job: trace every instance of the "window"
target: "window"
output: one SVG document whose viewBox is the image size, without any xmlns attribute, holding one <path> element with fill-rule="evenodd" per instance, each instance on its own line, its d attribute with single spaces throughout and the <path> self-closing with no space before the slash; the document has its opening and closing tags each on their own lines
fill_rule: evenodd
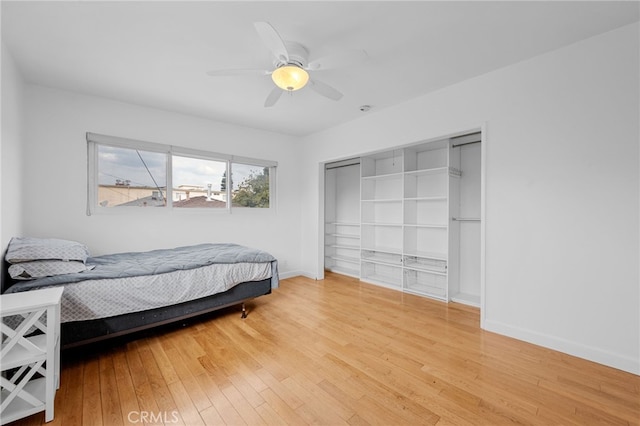
<svg viewBox="0 0 640 426">
<path fill-rule="evenodd" d="M 97 153 L 98 159 L 98 189 L 97 199 L 100 206 L 105 207 L 120 207 L 127 206 L 150 207 L 164 207 L 166 203 L 166 184 L 167 156 L 163 153 L 109 146 L 99 144 Z"/>
<path fill-rule="evenodd" d="M 269 167 L 264 167 L 253 165 L 236 163 L 232 163 L 232 199 L 233 207 L 244 207 L 269 208 L 270 204 L 270 178 Z"/>
<path fill-rule="evenodd" d="M 273 187 L 276 162 L 220 154 L 95 134 L 87 133 L 89 162 L 88 191 L 88 213 L 101 209 L 129 207 L 148 207 L 181 209 L 210 208 L 229 211 L 233 208 L 247 208 L 270 209 L 273 204 Z"/>
<path fill-rule="evenodd" d="M 214 160 L 172 155 L 172 177 L 173 185 L 172 195 L 173 207 L 178 208 L 227 208 L 227 194 L 224 182 L 226 178 L 227 162 Z"/>
</svg>

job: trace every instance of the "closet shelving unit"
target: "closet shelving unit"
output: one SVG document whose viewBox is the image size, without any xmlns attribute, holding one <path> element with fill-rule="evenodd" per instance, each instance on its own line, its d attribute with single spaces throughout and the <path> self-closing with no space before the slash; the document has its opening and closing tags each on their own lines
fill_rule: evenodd
<svg viewBox="0 0 640 426">
<path fill-rule="evenodd" d="M 448 139 L 406 149 L 404 167 L 404 213 L 403 290 L 444 300 L 449 299 L 449 266 L 455 245 L 451 243 L 453 228 L 450 224 L 452 202 L 456 197 L 456 180 L 460 175 L 449 147 Z"/>
<path fill-rule="evenodd" d="M 396 289 L 402 289 L 402 263 L 403 201 L 402 197 L 403 177 L 402 150 L 394 150 L 361 158 L 361 236 L 361 279 L 376 284 Z"/>
<path fill-rule="evenodd" d="M 326 175 L 325 246 L 325 269 L 359 278 L 363 281 L 405 292 L 447 301 L 453 301 L 480 306 L 480 207 L 481 195 L 480 132 L 466 135 L 426 142 L 360 157 L 358 169 L 327 170 Z"/>
<path fill-rule="evenodd" d="M 460 176 L 448 139 L 377 154 L 361 158 L 361 231 L 361 280 L 412 293 L 445 300 L 449 298 L 448 287 L 449 265 L 452 255 L 450 240 L 454 237 L 450 219 L 451 202 L 456 196 L 455 179 Z"/>
<path fill-rule="evenodd" d="M 325 266 L 331 271 L 355 277 L 359 277 L 360 261 L 358 254 L 360 250 L 360 223 L 336 222 L 326 222 L 325 227 L 326 232 L 325 239 Z"/>
</svg>

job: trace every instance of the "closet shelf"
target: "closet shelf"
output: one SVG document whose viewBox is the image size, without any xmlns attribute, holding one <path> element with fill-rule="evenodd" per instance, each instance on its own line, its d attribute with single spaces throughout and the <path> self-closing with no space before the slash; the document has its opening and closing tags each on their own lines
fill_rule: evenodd
<svg viewBox="0 0 640 426">
<path fill-rule="evenodd" d="M 360 237 L 359 235 L 351 234 L 332 233 L 330 234 L 326 234 L 328 235 L 339 238 L 346 238 L 355 239 L 359 239 Z"/>
<path fill-rule="evenodd" d="M 444 229 L 448 228 L 448 225 L 446 224 L 411 224 L 405 223 L 405 227 L 426 228 L 439 228 Z"/>
<path fill-rule="evenodd" d="M 402 255 L 402 250 L 401 248 L 389 247 L 377 246 L 379 247 L 367 247 L 363 246 L 362 249 L 364 251 L 369 251 L 383 253 L 394 255 Z"/>
<path fill-rule="evenodd" d="M 409 256 L 427 259 L 439 260 L 443 260 L 444 261 L 448 260 L 448 256 L 447 253 L 424 252 L 418 251 L 405 251 L 405 256 Z"/>
<path fill-rule="evenodd" d="M 406 171 L 405 174 L 407 176 L 421 176 L 432 175 L 442 173 L 449 173 L 450 176 L 455 177 L 460 177 L 462 173 L 460 170 L 454 167 L 450 167 L 442 166 L 444 167 L 439 167 Z"/>
<path fill-rule="evenodd" d="M 340 249 L 356 250 L 360 250 L 360 246 L 358 245 L 337 244 L 336 244 L 325 244 L 326 247 L 330 247 Z"/>
<path fill-rule="evenodd" d="M 360 200 L 363 202 L 376 203 L 400 203 L 404 200 L 400 198 L 387 198 L 383 199 L 364 199 Z"/>
<path fill-rule="evenodd" d="M 430 288 L 427 286 L 421 286 L 416 289 L 408 286 L 403 289 L 406 293 L 414 294 L 419 296 L 423 296 L 427 295 L 431 298 L 447 302 L 447 297 L 443 294 L 446 290 Z"/>
<path fill-rule="evenodd" d="M 420 258 L 413 256 L 406 256 L 405 254 L 403 262 L 406 268 L 409 268 L 414 270 L 432 273 L 446 276 L 448 267 L 446 260 Z"/>
<path fill-rule="evenodd" d="M 400 178 L 404 175 L 403 174 L 402 172 L 393 172 L 395 173 L 391 173 L 376 175 L 366 176 L 362 176 L 362 180 L 377 180 L 396 179 Z"/>
<path fill-rule="evenodd" d="M 405 269 L 409 269 L 426 273 L 442 276 L 446 277 L 447 276 L 447 272 L 437 271 L 439 270 L 430 269 L 427 267 L 420 266 L 419 264 L 413 263 L 405 263 Z"/>
<path fill-rule="evenodd" d="M 362 257 L 361 262 L 363 262 L 382 265 L 393 267 L 398 267 L 398 268 L 402 267 L 402 263 L 394 263 L 390 261 L 380 260 L 376 258 L 363 258 Z"/>
<path fill-rule="evenodd" d="M 355 257 L 344 256 L 332 255 L 327 255 L 329 256 L 324 256 L 326 257 L 335 260 L 358 264 L 360 263 L 360 259 Z"/>
<path fill-rule="evenodd" d="M 448 201 L 448 197 L 446 196 L 434 196 L 430 197 L 418 197 L 406 198 L 403 200 L 408 201 Z"/>
<path fill-rule="evenodd" d="M 438 167 L 423 169 L 407 171 L 405 173 L 406 176 L 421 176 L 437 174 L 441 173 L 445 173 L 449 171 L 449 168 L 445 166 L 441 167 Z"/>
<path fill-rule="evenodd" d="M 380 254 L 376 252 L 366 251 L 362 253 L 361 261 L 365 262 L 369 262 L 373 263 L 399 267 L 402 266 L 402 259 L 400 255 L 396 254 L 391 255 L 386 253 Z"/>
<path fill-rule="evenodd" d="M 396 227 L 400 228 L 403 226 L 402 223 L 391 223 L 371 222 L 363 222 L 362 225 L 365 226 L 387 227 Z"/>
<path fill-rule="evenodd" d="M 400 280 L 395 277 L 386 275 L 378 274 L 373 274 L 369 275 L 363 275 L 361 279 L 364 281 L 384 287 L 395 289 L 400 289 L 402 286 Z"/>
</svg>

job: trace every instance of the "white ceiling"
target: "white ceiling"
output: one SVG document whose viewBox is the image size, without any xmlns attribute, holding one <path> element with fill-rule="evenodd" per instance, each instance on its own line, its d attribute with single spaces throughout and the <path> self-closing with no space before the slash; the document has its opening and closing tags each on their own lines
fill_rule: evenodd
<svg viewBox="0 0 640 426">
<path fill-rule="evenodd" d="M 363 114 L 358 107 L 368 103 L 374 111 L 636 21 L 639 17 L 639 3 L 634 1 L 538 2 L 334 1 L 330 2 L 160 1 L 115 2 L 75 1 L 10 1 L 2 0 L 2 39 L 28 82 L 55 87 L 292 135 L 306 135 L 354 119 Z M 345 96 L 337 102 L 322 97 L 307 87 L 290 95 L 285 93 L 273 108 L 263 108 L 264 100 L 273 87 L 269 76 L 210 77 L 204 73 L 209 70 L 232 68 L 270 68 L 274 60 L 254 30 L 253 22 L 270 22 L 284 39 L 301 43 L 310 50 L 310 60 L 347 49 L 365 49 L 369 58 L 356 66 L 314 72 L 312 76 L 340 90 Z"/>
</svg>

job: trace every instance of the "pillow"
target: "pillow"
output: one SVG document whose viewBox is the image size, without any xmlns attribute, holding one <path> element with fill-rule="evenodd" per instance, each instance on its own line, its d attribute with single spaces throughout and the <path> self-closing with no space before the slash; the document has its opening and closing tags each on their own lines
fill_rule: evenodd
<svg viewBox="0 0 640 426">
<path fill-rule="evenodd" d="M 10 265 L 8 271 L 11 278 L 18 280 L 28 280 L 45 277 L 59 275 L 77 273 L 82 272 L 86 270 L 93 269 L 93 266 L 88 267 L 81 261 L 40 260 L 36 261 L 22 262 Z"/>
<path fill-rule="evenodd" d="M 90 255 L 87 247 L 83 244 L 73 241 L 59 239 L 45 238 L 21 237 L 15 237 L 10 240 L 5 259 L 10 263 L 26 262 L 36 260 L 51 260 L 76 261 L 85 262 Z"/>
</svg>

